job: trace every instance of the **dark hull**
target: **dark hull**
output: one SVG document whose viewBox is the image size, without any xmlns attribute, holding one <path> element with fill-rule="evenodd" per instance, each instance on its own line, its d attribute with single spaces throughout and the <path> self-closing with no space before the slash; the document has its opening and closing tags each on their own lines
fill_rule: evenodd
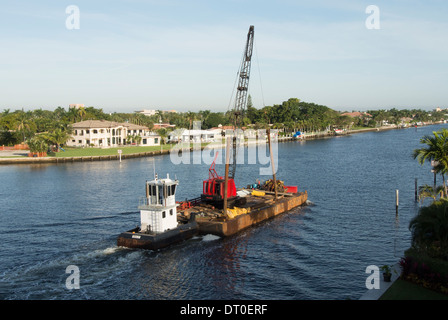
<svg viewBox="0 0 448 320">
<path fill-rule="evenodd" d="M 141 233 L 138 227 L 134 229 L 120 234 L 117 240 L 117 245 L 130 248 L 134 248 L 156 250 L 164 248 L 176 243 L 178 243 L 193 237 L 199 232 L 196 220 L 179 226 L 175 229 L 158 234 L 146 233 Z"/>
</svg>

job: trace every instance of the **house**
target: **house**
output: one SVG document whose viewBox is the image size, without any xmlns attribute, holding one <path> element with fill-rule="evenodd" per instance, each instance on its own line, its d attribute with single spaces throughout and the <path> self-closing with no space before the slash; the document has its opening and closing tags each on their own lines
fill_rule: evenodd
<svg viewBox="0 0 448 320">
<path fill-rule="evenodd" d="M 217 127 L 213 127 L 209 129 L 210 131 L 215 132 L 215 133 L 220 135 L 225 136 L 226 131 L 229 130 L 234 130 L 234 126 L 224 126 L 220 125 Z"/>
<path fill-rule="evenodd" d="M 209 130 L 194 130 L 182 129 L 178 129 L 173 131 L 169 135 L 169 142 L 175 142 L 173 143 L 184 142 L 210 142 L 217 141 L 221 136 L 221 135 Z"/>
<path fill-rule="evenodd" d="M 343 116 L 348 116 L 354 118 L 354 117 L 363 118 L 373 118 L 371 117 L 373 116 L 366 112 L 347 112 L 340 115 Z"/>
<path fill-rule="evenodd" d="M 177 113 L 177 111 L 175 110 L 153 110 L 143 109 L 145 110 L 136 111 L 134 112 L 143 114 L 147 116 L 152 116 L 156 114 L 160 111 L 163 113 Z"/>
<path fill-rule="evenodd" d="M 168 123 L 154 123 L 153 128 L 155 130 L 161 129 L 164 128 L 173 128 L 177 125 L 172 125 Z"/>
<path fill-rule="evenodd" d="M 109 147 L 116 147 L 128 144 L 136 144 L 144 146 L 151 146 L 160 145 L 160 136 L 150 131 L 148 127 L 127 123 L 121 123 L 103 120 L 87 120 L 72 124 L 73 132 L 71 137 L 67 142 L 67 146 L 80 147 L 90 147 L 88 146 L 108 148 Z M 140 141 L 137 141 L 131 138 L 134 137 L 141 137 Z"/>
</svg>

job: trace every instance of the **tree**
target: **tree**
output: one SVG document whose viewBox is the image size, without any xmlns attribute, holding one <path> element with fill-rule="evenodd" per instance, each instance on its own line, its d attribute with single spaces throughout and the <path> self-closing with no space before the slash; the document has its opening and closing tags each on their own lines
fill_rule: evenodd
<svg viewBox="0 0 448 320">
<path fill-rule="evenodd" d="M 186 118 L 188 119 L 189 123 L 189 129 L 190 131 L 192 127 L 192 123 L 196 118 L 196 116 L 194 112 L 188 111 L 186 114 Z"/>
<path fill-rule="evenodd" d="M 165 128 L 161 128 L 157 130 L 157 134 L 161 137 L 161 144 L 166 144 L 166 140 L 168 136 L 168 133 L 166 129 Z"/>
<path fill-rule="evenodd" d="M 58 128 L 53 131 L 42 135 L 45 140 L 51 144 L 57 145 L 56 146 L 56 152 L 59 152 L 59 148 L 63 143 L 64 145 L 69 138 L 70 138 L 70 134 L 66 131 L 60 128 Z"/>
<path fill-rule="evenodd" d="M 85 107 L 79 107 L 78 112 L 79 117 L 80 115 L 81 121 L 83 120 L 83 116 L 87 115 L 86 114 L 86 112 Z"/>
<path fill-rule="evenodd" d="M 438 196 L 442 194 L 444 189 L 443 186 L 439 186 L 434 189 L 434 187 L 430 186 L 426 184 L 427 185 L 420 186 L 419 189 L 419 200 L 420 200 L 422 204 L 426 198 L 432 198 L 434 202 L 435 201 L 436 201 Z"/>
<path fill-rule="evenodd" d="M 433 257 L 440 258 L 448 261 L 448 202 L 444 200 L 439 200 L 426 207 L 422 207 L 419 211 L 418 215 L 411 220 L 409 227 L 412 233 L 412 244 L 414 248 L 421 250 Z"/>
<path fill-rule="evenodd" d="M 25 132 L 30 129 L 30 126 L 29 121 L 25 112 L 22 109 L 22 111 L 18 113 L 16 127 L 18 131 L 22 133 L 23 137 L 23 140 L 21 141 L 25 142 Z"/>
<path fill-rule="evenodd" d="M 443 179 L 444 193 L 444 197 L 447 197 L 448 194 L 444 176 L 448 171 L 448 129 L 443 129 L 437 132 L 433 132 L 433 136 L 427 135 L 420 139 L 420 144 L 426 144 L 427 147 L 416 149 L 413 152 L 413 157 L 422 165 L 426 162 L 436 161 L 438 163 L 434 168 L 435 172 L 441 174 Z"/>
<path fill-rule="evenodd" d="M 225 125 L 227 122 L 227 118 L 226 120 L 225 116 L 221 113 L 214 112 L 209 114 L 203 123 L 204 128 L 207 129 L 215 127 L 218 127 L 221 123 L 221 125 Z"/>
<path fill-rule="evenodd" d="M 70 108 L 68 112 L 66 114 L 69 118 L 71 122 L 75 123 L 79 114 L 78 113 L 77 109 L 75 107 L 71 107 L 73 108 Z"/>
<path fill-rule="evenodd" d="M 135 135 L 134 137 L 134 141 L 135 141 L 137 145 L 139 145 L 142 139 L 143 138 L 139 135 Z"/>
<path fill-rule="evenodd" d="M 131 144 L 133 141 L 134 143 L 134 135 L 128 134 L 126 137 L 126 143 Z"/>
<path fill-rule="evenodd" d="M 37 135 L 27 141 L 28 147 L 29 145 L 30 152 L 38 153 L 42 153 L 47 151 L 48 147 L 47 141 L 46 141 L 45 137 L 40 135 Z"/>
</svg>

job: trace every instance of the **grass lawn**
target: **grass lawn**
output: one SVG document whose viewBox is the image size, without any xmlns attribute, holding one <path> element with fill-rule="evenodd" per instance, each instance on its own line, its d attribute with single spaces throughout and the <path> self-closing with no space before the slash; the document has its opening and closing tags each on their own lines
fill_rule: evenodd
<svg viewBox="0 0 448 320">
<path fill-rule="evenodd" d="M 89 148 L 74 148 L 72 147 L 62 148 L 66 151 L 53 152 L 48 154 L 48 156 L 53 157 L 71 157 L 94 156 L 99 156 L 118 155 L 118 150 L 122 150 L 122 155 L 140 153 L 146 152 L 159 151 L 163 148 L 163 150 L 169 150 L 177 145 L 173 144 L 167 144 L 160 146 L 124 146 L 113 148 L 97 148 L 93 147 Z M 204 147 L 209 144 L 213 145 L 215 144 L 220 146 L 220 143 L 202 143 L 201 146 Z M 192 143 L 189 147 L 195 147 Z"/>
<path fill-rule="evenodd" d="M 0 156 L 0 158 L 15 158 L 26 157 L 28 156 L 17 155 L 15 156 Z"/>
<path fill-rule="evenodd" d="M 448 296 L 425 288 L 419 285 L 404 280 L 398 279 L 391 286 L 381 297 L 380 300 L 448 300 Z"/>
<path fill-rule="evenodd" d="M 122 150 L 122 155 L 129 154 L 147 152 L 157 151 L 161 151 L 161 146 L 124 146 L 122 147 L 100 149 L 102 148 L 64 148 L 65 151 L 62 151 L 51 153 L 47 156 L 60 157 L 70 157 L 93 156 L 97 156 L 118 155 L 118 150 Z M 162 145 L 163 150 L 169 150 L 171 147 L 171 145 Z"/>
<path fill-rule="evenodd" d="M 62 158 L 67 157 L 69 158 L 74 157 L 107 156 L 111 155 L 114 156 L 118 155 L 118 150 L 122 150 L 122 155 L 134 154 L 139 153 L 150 152 L 164 150 L 164 151 L 169 150 L 174 147 L 180 147 L 175 144 L 167 144 L 160 146 L 125 146 L 110 148 L 104 148 L 104 149 L 95 147 L 83 148 L 67 147 L 63 148 L 65 151 L 60 150 L 59 152 L 49 152 L 46 157 L 55 157 Z M 222 144 L 219 142 L 215 142 L 211 143 L 202 143 L 200 147 L 204 147 L 208 145 L 211 147 L 215 145 L 221 148 Z M 26 157 L 28 156 L 17 155 L 12 156 L 0 156 L 0 158 L 19 158 Z M 191 142 L 190 147 L 193 148 L 198 147 Z M 182 145 L 182 148 L 185 148 L 185 145 Z"/>
</svg>

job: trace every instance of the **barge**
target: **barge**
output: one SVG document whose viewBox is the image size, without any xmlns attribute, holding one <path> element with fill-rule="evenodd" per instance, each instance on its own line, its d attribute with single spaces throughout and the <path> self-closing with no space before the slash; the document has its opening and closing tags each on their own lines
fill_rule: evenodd
<svg viewBox="0 0 448 320">
<path fill-rule="evenodd" d="M 298 187 L 285 187 L 285 192 L 281 192 L 276 195 L 272 192 L 256 189 L 238 189 L 236 198 L 240 201 L 236 201 L 225 210 L 216 207 L 200 198 L 178 202 L 175 201 L 175 194 L 179 181 L 170 179 L 168 174 L 166 179 L 159 179 L 156 174 L 154 180 L 146 181 L 146 196 L 139 201 L 140 219 L 140 225 L 119 235 L 117 241 L 118 246 L 132 248 L 158 250 L 189 239 L 197 235 L 211 234 L 222 237 L 231 236 L 247 228 L 258 224 L 299 206 L 306 204 L 307 198 L 307 192 L 296 192 Z"/>
<path fill-rule="evenodd" d="M 279 195 L 276 200 L 273 193 L 263 191 L 246 189 L 238 191 L 246 200 L 244 204 L 232 208 L 228 208 L 226 213 L 223 212 L 206 204 L 199 204 L 181 212 L 185 216 L 194 215 L 196 223 L 198 224 L 199 234 L 211 234 L 223 237 L 231 236 L 245 229 L 260 223 L 292 209 L 306 204 L 308 195 L 307 191 L 303 192 L 290 193 L 286 192 Z"/>
</svg>

